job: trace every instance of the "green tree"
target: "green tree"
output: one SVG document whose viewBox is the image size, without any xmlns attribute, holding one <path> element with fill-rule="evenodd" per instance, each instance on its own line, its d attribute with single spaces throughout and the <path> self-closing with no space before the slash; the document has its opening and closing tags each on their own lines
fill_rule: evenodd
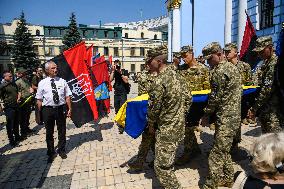
<svg viewBox="0 0 284 189">
<path fill-rule="evenodd" d="M 22 12 L 13 37 L 14 41 L 14 43 L 12 46 L 12 57 L 15 67 L 15 68 L 19 68 L 32 69 L 38 66 L 39 65 L 39 61 L 35 52 L 34 53 L 33 40 L 31 33 L 29 33 L 27 25 L 25 18 L 24 13 Z"/>
<path fill-rule="evenodd" d="M 82 39 L 77 27 L 76 18 L 74 13 L 72 13 L 70 18 L 69 20 L 70 22 L 68 27 L 66 33 L 63 38 L 63 50 L 66 50 L 74 46 L 80 42 L 82 41 Z"/>
</svg>

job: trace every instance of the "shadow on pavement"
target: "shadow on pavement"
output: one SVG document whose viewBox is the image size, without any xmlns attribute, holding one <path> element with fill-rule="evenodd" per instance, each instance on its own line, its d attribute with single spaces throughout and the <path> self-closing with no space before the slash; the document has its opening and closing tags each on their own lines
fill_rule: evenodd
<svg viewBox="0 0 284 189">
<path fill-rule="evenodd" d="M 248 136 L 252 136 L 256 137 L 260 136 L 262 132 L 261 131 L 261 127 L 255 127 L 255 128 L 251 130 L 244 133 L 243 134 L 243 135 Z"/>
<path fill-rule="evenodd" d="M 96 140 L 99 141 L 103 141 L 103 139 L 101 131 L 104 130 L 108 130 L 112 128 L 114 123 L 112 122 L 107 122 L 109 123 L 97 124 L 92 125 L 92 127 L 95 127 L 93 131 L 81 133 L 69 136 L 67 137 L 69 138 L 66 143 L 66 153 L 68 153 L 77 147 L 78 147 L 84 143 Z"/>
</svg>

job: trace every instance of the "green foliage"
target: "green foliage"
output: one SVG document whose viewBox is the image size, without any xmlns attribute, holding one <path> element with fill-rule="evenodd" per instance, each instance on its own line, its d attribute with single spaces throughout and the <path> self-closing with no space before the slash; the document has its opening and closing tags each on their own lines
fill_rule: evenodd
<svg viewBox="0 0 284 189">
<path fill-rule="evenodd" d="M 66 33 L 63 38 L 63 45 L 64 43 L 62 50 L 63 48 L 63 51 L 68 49 L 74 46 L 80 42 L 82 41 L 82 39 L 77 27 L 76 18 L 74 13 L 72 13 L 70 18 L 69 20 L 70 22 Z"/>
<path fill-rule="evenodd" d="M 15 67 L 15 68 L 19 68 L 32 69 L 38 66 L 39 62 L 36 54 L 34 51 L 33 43 L 33 39 L 31 33 L 29 33 L 26 21 L 24 15 L 23 11 L 20 16 L 20 20 L 18 23 L 13 37 L 14 41 L 14 45 L 12 45 L 12 56 Z"/>
</svg>

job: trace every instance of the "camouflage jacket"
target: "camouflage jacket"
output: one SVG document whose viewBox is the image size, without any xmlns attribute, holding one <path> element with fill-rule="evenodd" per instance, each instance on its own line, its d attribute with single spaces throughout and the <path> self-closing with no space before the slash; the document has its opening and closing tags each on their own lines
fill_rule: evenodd
<svg viewBox="0 0 284 189">
<path fill-rule="evenodd" d="M 238 61 L 237 65 L 236 63 L 236 66 L 238 69 L 242 77 L 242 85 L 247 85 L 245 86 L 252 85 L 252 77 L 251 66 L 247 63 L 241 61 Z"/>
<path fill-rule="evenodd" d="M 21 93 L 21 98 L 24 99 L 30 96 L 31 95 L 30 93 L 31 83 L 25 78 L 21 78 L 17 80 L 15 81 L 17 82 L 15 82 L 18 88 L 20 93 Z"/>
<path fill-rule="evenodd" d="M 241 99 L 242 93 L 241 78 L 238 69 L 231 63 L 226 61 L 222 61 L 212 70 L 212 74 L 210 83 L 211 87 L 211 93 L 210 93 L 207 107 L 205 109 L 205 114 L 209 115 L 215 112 L 217 113 L 217 116 L 240 116 L 241 110 Z"/>
<path fill-rule="evenodd" d="M 149 93 L 150 98 L 149 99 L 148 113 L 147 117 L 148 121 L 148 126 L 151 127 L 157 126 L 157 133 L 162 141 L 167 141 L 174 142 L 178 142 L 182 140 L 184 136 L 185 114 L 185 93 L 183 93 L 183 87 L 179 78 L 177 72 L 169 67 L 167 67 L 156 77 Z"/>
<path fill-rule="evenodd" d="M 208 89 L 210 89 L 209 71 L 207 67 L 200 63 L 199 63 L 194 67 L 188 68 L 184 70 L 180 70 L 180 73 L 182 77 L 184 77 L 185 80 L 189 87 L 190 91 L 198 91 Z"/>
<path fill-rule="evenodd" d="M 274 82 L 275 67 L 277 63 L 277 57 L 274 53 L 271 58 L 269 60 L 265 60 L 260 69 L 261 71 L 261 76 L 259 85 L 260 87 L 260 91 L 258 96 L 256 99 L 255 103 L 252 108 L 256 111 L 261 112 L 265 112 L 272 108 L 274 108 L 278 107 L 279 103 L 278 104 L 279 101 L 278 90 L 276 90 L 276 86 Z"/>
<path fill-rule="evenodd" d="M 137 77 L 138 87 L 138 95 L 140 95 L 148 93 L 153 82 L 154 78 L 155 77 L 148 72 L 149 71 L 143 70 L 139 76 Z"/>
</svg>

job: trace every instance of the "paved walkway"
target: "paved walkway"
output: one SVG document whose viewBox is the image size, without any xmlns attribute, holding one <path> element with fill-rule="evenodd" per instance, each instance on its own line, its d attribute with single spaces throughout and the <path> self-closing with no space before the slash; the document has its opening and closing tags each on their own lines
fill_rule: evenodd
<svg viewBox="0 0 284 189">
<path fill-rule="evenodd" d="M 31 128 L 35 129 L 36 133 L 21 143 L 18 147 L 11 149 L 9 146 L 5 127 L 0 126 L 0 188 L 54 188 L 89 188 L 110 189 L 161 188 L 156 179 L 152 169 L 145 165 L 145 171 L 138 173 L 129 173 L 126 163 L 135 157 L 141 138 L 135 140 L 124 134 L 120 135 L 116 126 L 113 122 L 114 112 L 113 108 L 108 118 L 104 118 L 97 123 L 88 124 L 78 129 L 73 125 L 71 120 L 68 120 L 67 129 L 67 146 L 68 158 L 63 160 L 58 156 L 51 165 L 47 163 L 45 136 L 45 131 L 44 127 L 35 125 L 33 113 L 31 119 Z M 192 162 L 182 167 L 177 167 L 176 174 L 183 187 L 190 189 L 198 188 L 204 183 L 204 179 L 207 173 L 207 155 L 212 145 L 213 136 L 213 132 L 207 128 L 203 128 L 203 132 L 197 134 L 199 143 L 202 150 L 202 155 L 192 160 Z M 254 127 L 244 126 L 242 133 L 243 140 L 240 146 L 244 149 L 249 149 L 255 137 L 260 135 L 260 127 Z M 235 162 L 235 170 L 249 170 L 248 164 L 248 160 Z M 137 95 L 137 84 L 132 83 L 132 91 L 129 97 L 133 97 Z M 151 152 L 148 157 L 149 162 L 153 157 Z M 1 116 L 0 123 L 5 121 L 5 117 Z M 57 130 L 55 134 L 56 139 L 55 144 L 57 144 Z"/>
</svg>

